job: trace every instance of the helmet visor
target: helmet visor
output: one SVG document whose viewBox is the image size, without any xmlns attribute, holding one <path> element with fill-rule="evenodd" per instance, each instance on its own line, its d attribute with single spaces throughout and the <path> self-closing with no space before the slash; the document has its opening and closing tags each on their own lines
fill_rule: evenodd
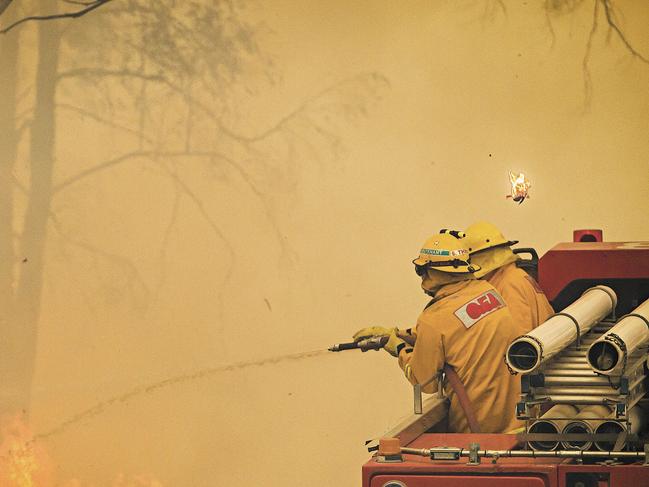
<svg viewBox="0 0 649 487">
<path fill-rule="evenodd" d="M 415 271 L 420 278 L 425 275 L 427 269 L 431 268 L 445 272 L 464 273 L 473 273 L 480 269 L 480 267 L 476 265 L 472 265 L 470 262 L 458 259 L 448 260 L 447 261 L 427 262 L 424 265 L 419 263 L 420 259 L 416 259 L 412 261 L 415 267 Z"/>
</svg>

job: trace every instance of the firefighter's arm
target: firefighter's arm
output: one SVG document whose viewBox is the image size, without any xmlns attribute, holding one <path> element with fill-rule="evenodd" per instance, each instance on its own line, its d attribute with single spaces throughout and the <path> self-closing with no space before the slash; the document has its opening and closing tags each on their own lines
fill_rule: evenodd
<svg viewBox="0 0 649 487">
<path fill-rule="evenodd" d="M 399 335 L 399 330 L 395 329 L 389 334 L 388 339 L 383 348 L 387 352 L 394 357 L 399 357 L 401 351 L 405 349 L 408 345 Z"/>
<path fill-rule="evenodd" d="M 396 330 L 398 337 L 404 340 L 411 345 L 413 345 L 416 338 L 416 335 L 412 328 L 401 330 L 394 328 L 390 328 L 375 326 L 359 329 L 353 336 L 353 340 L 357 342 L 371 337 L 389 335 L 394 330 Z"/>
<path fill-rule="evenodd" d="M 445 360 L 444 355 L 443 339 L 439 330 L 430 324 L 420 320 L 417 326 L 417 339 L 413 348 L 408 346 L 403 347 L 398 354 L 399 364 L 403 370 L 406 377 L 412 384 L 429 384 L 422 390 L 427 393 L 434 393 L 437 389 L 438 385 L 435 379 L 442 368 Z"/>
<path fill-rule="evenodd" d="M 353 335 L 353 341 L 357 342 L 371 337 L 388 335 L 396 328 L 389 328 L 377 326 L 372 326 L 370 327 L 366 327 L 359 330 Z"/>
<path fill-rule="evenodd" d="M 412 347 L 413 347 L 416 341 L 417 335 L 415 326 L 411 328 L 403 329 L 404 330 L 399 330 L 398 333 L 399 337 L 403 339 L 406 343 Z"/>
</svg>

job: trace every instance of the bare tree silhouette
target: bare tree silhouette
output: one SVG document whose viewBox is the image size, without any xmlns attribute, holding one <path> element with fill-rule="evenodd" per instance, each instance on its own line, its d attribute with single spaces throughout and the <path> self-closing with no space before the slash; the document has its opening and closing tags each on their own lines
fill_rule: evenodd
<svg viewBox="0 0 649 487">
<path fill-rule="evenodd" d="M 585 51 L 582 60 L 582 64 L 584 99 L 583 104 L 585 111 L 589 109 L 591 103 L 593 91 L 593 84 L 590 69 L 590 64 L 594 40 L 600 30 L 602 19 L 605 27 L 607 41 L 614 37 L 618 39 L 633 58 L 649 65 L 649 58 L 640 52 L 629 39 L 620 23 L 618 11 L 613 0 L 592 0 L 592 3 L 585 0 L 545 0 L 544 6 L 548 25 L 554 44 L 555 40 L 555 33 L 551 16 L 573 14 L 587 3 L 592 5 L 592 17 L 591 26 L 585 45 Z"/>
<path fill-rule="evenodd" d="M 255 96 L 260 88 L 275 83 L 273 63 L 258 44 L 265 28 L 245 22 L 240 2 L 176 2 L 168 0 L 125 0 L 97 9 L 109 0 L 98 0 L 81 4 L 79 12 L 95 11 L 83 22 L 35 22 L 38 33 L 38 61 L 35 73 L 33 105 L 29 111 L 28 172 L 14 174 L 17 141 L 15 71 L 5 69 L 18 64 L 16 23 L 10 24 L 9 33 L 2 38 L 2 75 L 14 91 L 6 93 L 2 136 L 3 162 L 0 175 L 3 203 L 0 242 L 2 273 L 0 277 L 0 298 L 7 302 L 3 331 L 9 338 L 7 349 L 14 351 L 0 357 L 0 381 L 9 385 L 0 401 L 0 411 L 28 407 L 34 366 L 47 242 L 54 237 L 62 246 L 118 269 L 125 284 L 112 292 L 128 294 L 143 307 L 151 297 L 150 288 L 157 290 L 164 284 L 166 247 L 177 222 L 179 203 L 190 203 L 220 244 L 219 256 L 225 267 L 220 288 L 227 288 L 238 255 L 227 231 L 208 203 L 219 195 L 196 187 L 189 172 L 210 169 L 227 175 L 224 185 L 235 181 L 247 188 L 247 195 L 257 199 L 263 215 L 275 233 L 284 258 L 291 261 L 291 250 L 285 241 L 272 203 L 274 191 L 293 184 L 300 164 L 327 160 L 336 155 L 343 143 L 342 129 L 365 115 L 388 82 L 378 73 L 362 73 L 320 89 L 259 133 L 239 133 L 232 124 L 241 116 L 234 101 L 240 92 Z M 142 274 L 128 256 L 122 256 L 68 225 L 57 209 L 71 188 L 93 183 L 92 178 L 105 177 L 112 169 L 133 164 L 150 166 L 169 179 L 173 202 L 158 250 L 162 272 L 154 278 Z M 74 125 L 74 117 L 128 136 L 123 143 L 103 155 L 67 152 L 65 158 L 57 148 L 61 124 Z M 39 6 L 52 11 L 58 6 L 57 0 L 45 0 Z M 25 17 L 22 21 L 53 19 Z"/>
<path fill-rule="evenodd" d="M 9 24 L 7 27 L 0 29 L 0 34 L 4 34 L 26 22 L 35 21 L 45 21 L 63 19 L 73 19 L 81 17 L 106 4 L 113 0 L 93 0 L 89 1 L 73 0 L 62 0 L 62 3 L 78 7 L 73 11 L 43 15 L 32 15 L 21 18 Z M 0 0 L 0 16 L 9 6 L 13 0 Z"/>
<path fill-rule="evenodd" d="M 14 389 L 14 380 L 19 381 L 14 375 L 13 358 L 17 356 L 16 346 L 18 331 L 12 323 L 14 315 L 14 297 L 13 276 L 17 261 L 15 246 L 20 236 L 16 234 L 13 223 L 14 203 L 14 184 L 13 173 L 16 161 L 21 131 L 18 126 L 17 100 L 18 96 L 18 78 L 19 40 L 17 36 L 11 36 L 0 40 L 0 84 L 3 88 L 3 96 L 0 96 L 0 308 L 2 312 L 0 319 L 0 325 L 3 331 L 3 339 L 9 345 L 3 355 L 8 355 L 6 359 L 0 359 L 0 378 L 3 382 L 4 395 L 8 395 L 7 389 Z"/>
<path fill-rule="evenodd" d="M 3 168 L 3 181 L 12 181 L 3 195 L 7 199 L 2 206 L 5 212 L 3 222 L 7 232 L 0 237 L 11 241 L 2 245 L 4 272 L 0 276 L 3 300 L 9 300 L 4 311 L 3 333 L 6 346 L 0 359 L 4 394 L 0 412 L 27 407 L 34 365 L 38 321 L 42 288 L 43 253 L 52 193 L 53 147 L 55 132 L 54 107 L 54 87 L 50 81 L 55 76 L 58 63 L 58 44 L 60 39 L 58 29 L 39 29 L 38 46 L 41 51 L 51 49 L 50 56 L 40 56 L 36 68 L 36 97 L 29 124 L 29 158 L 30 176 L 27 188 L 29 196 L 24 213 L 20 214 L 20 225 L 16 224 L 18 206 L 13 198 L 15 194 L 14 173 L 18 142 L 15 136 L 15 118 L 5 121 L 12 138 L 6 142 L 11 151 Z M 15 92 L 17 77 L 13 74 L 7 85 L 12 90 L 2 99 L 5 104 L 13 104 L 14 118 L 16 101 Z M 11 51 L 12 45 L 17 39 L 4 38 L 2 43 Z M 22 229 L 12 242 L 15 227 Z M 14 67 L 18 58 L 9 58 Z M 2 62 L 7 63 L 3 55 Z"/>
</svg>

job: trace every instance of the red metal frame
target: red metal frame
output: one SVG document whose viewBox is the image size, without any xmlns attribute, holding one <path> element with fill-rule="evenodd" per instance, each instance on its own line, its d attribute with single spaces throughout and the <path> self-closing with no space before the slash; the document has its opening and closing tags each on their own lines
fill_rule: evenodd
<svg viewBox="0 0 649 487">
<path fill-rule="evenodd" d="M 481 465 L 467 465 L 466 457 L 456 461 L 433 461 L 428 458 L 412 455 L 404 455 L 404 461 L 399 463 L 380 463 L 375 456 L 362 467 L 362 487 L 382 487 L 392 481 L 398 481 L 409 487 L 569 487 L 569 477 L 579 474 L 597 476 L 597 487 L 649 487 L 649 467 L 639 462 L 621 465 L 581 464 L 570 459 L 536 458 L 501 458 L 494 462 L 489 459 L 482 459 Z M 640 279 L 649 280 L 649 242 L 601 242 L 601 234 L 591 234 L 600 241 L 564 243 L 556 245 L 539 260 L 537 280 L 551 302 L 569 285 L 575 281 L 619 280 Z M 515 435 L 493 434 L 468 434 L 428 433 L 422 435 L 407 446 L 415 448 L 427 448 L 438 446 L 469 448 L 470 443 L 478 443 L 481 449 L 505 450 L 517 447 Z M 574 234 L 577 240 L 591 230 Z"/>
<path fill-rule="evenodd" d="M 428 458 L 414 455 L 404 455 L 404 463 L 380 463 L 374 457 L 363 466 L 363 487 L 381 487 L 389 481 L 400 481 L 408 487 L 529 487 L 558 487 L 556 480 L 556 465 L 561 459 L 550 459 L 542 463 L 536 463 L 539 459 L 513 458 L 501 458 L 494 464 L 489 460 L 483 460 L 480 465 L 467 465 L 466 457 L 456 461 L 433 461 Z M 414 448 L 425 448 L 433 446 L 448 446 L 468 449 L 471 443 L 478 443 L 481 449 L 492 449 L 503 450 L 515 448 L 517 441 L 515 435 L 495 434 L 470 434 L 428 433 L 421 436 L 407 446 Z"/>
<path fill-rule="evenodd" d="M 577 279 L 593 280 L 616 279 L 649 279 L 649 242 L 575 242 L 571 243 L 560 243 L 551 249 L 539 259 L 538 270 L 538 280 L 548 299 L 552 302 L 566 286 Z"/>
<path fill-rule="evenodd" d="M 382 487 L 390 481 L 398 481 L 409 487 L 568 487 L 567 480 L 569 474 L 595 474 L 603 477 L 598 487 L 649 487 L 649 466 L 645 466 L 640 462 L 622 465 L 579 464 L 570 459 L 550 458 L 500 458 L 494 463 L 489 459 L 482 459 L 480 465 L 467 465 L 467 457 L 456 461 L 433 461 L 428 458 L 414 455 L 404 455 L 404 461 L 399 463 L 380 463 L 375 456 L 362 467 L 362 487 Z M 422 435 L 407 446 L 414 448 L 428 448 L 434 446 L 445 446 L 469 448 L 470 443 L 478 443 L 481 449 L 505 450 L 514 448 L 517 441 L 515 435 L 495 434 L 466 434 L 428 433 Z"/>
</svg>

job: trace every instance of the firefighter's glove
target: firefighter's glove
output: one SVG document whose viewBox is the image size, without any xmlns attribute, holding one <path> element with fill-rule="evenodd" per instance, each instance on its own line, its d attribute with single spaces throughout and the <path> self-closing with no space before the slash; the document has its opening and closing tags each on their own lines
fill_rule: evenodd
<svg viewBox="0 0 649 487">
<path fill-rule="evenodd" d="M 376 326 L 364 328 L 356 332 L 353 336 L 354 343 L 371 337 L 378 336 L 386 336 L 391 334 L 393 330 L 396 330 L 396 328 L 388 328 Z"/>
<path fill-rule="evenodd" d="M 384 350 L 394 357 L 398 357 L 400 351 L 407 345 L 405 341 L 398 336 L 398 331 L 395 327 L 390 333 L 389 338 L 387 342 L 384 346 Z"/>
</svg>

